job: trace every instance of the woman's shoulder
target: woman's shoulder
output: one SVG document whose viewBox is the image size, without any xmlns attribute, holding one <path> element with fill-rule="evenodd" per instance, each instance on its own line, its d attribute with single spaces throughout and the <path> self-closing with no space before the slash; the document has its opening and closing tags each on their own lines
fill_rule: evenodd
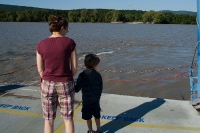
<svg viewBox="0 0 200 133">
<path fill-rule="evenodd" d="M 59 41 L 66 42 L 71 44 L 75 44 L 75 42 L 72 38 L 64 36 L 65 37 L 58 37 L 55 39 L 61 40 Z"/>
<path fill-rule="evenodd" d="M 45 38 L 39 41 L 39 43 L 45 42 L 49 40 L 51 38 L 48 37 L 46 38 Z"/>
<path fill-rule="evenodd" d="M 74 39 L 73 39 L 69 37 L 63 37 L 64 39 L 69 40 L 73 42 L 74 42 Z"/>
<path fill-rule="evenodd" d="M 75 41 L 71 38 L 67 37 L 63 36 L 65 37 L 48 37 L 40 41 L 41 42 L 46 42 L 54 40 L 59 40 L 66 41 L 70 42 L 68 41 L 73 42 Z"/>
</svg>

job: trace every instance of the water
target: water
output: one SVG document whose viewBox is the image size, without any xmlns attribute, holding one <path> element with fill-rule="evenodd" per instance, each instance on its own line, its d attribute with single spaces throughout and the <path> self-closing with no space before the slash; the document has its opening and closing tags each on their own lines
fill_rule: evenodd
<svg viewBox="0 0 200 133">
<path fill-rule="evenodd" d="M 89 23 L 70 23 L 68 36 L 74 39 L 77 44 L 77 48 L 79 68 L 76 76 L 82 71 L 83 59 L 84 55 L 88 53 L 93 53 L 98 54 L 101 60 L 99 67 L 99 71 L 103 77 L 104 85 L 104 93 L 139 96 L 164 98 L 182 100 L 188 100 L 190 96 L 190 89 L 188 75 L 188 64 L 191 64 L 197 41 L 197 29 L 196 25 L 167 25 L 123 24 Z M 35 49 L 38 42 L 46 37 L 50 36 L 47 23 L 0 22 L 0 83 L 3 84 L 39 85 L 39 76 L 36 67 L 35 54 Z M 25 55 L 30 55 L 26 57 L 22 57 Z M 165 70 L 169 68 L 174 70 Z"/>
</svg>

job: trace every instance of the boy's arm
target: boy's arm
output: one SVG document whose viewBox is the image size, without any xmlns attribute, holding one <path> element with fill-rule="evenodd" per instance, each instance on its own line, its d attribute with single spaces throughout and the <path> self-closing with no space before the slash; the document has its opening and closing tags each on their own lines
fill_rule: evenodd
<svg viewBox="0 0 200 133">
<path fill-rule="evenodd" d="M 103 87 L 103 85 L 102 76 L 101 78 L 101 88 L 100 89 L 102 94 Z"/>
<path fill-rule="evenodd" d="M 82 78 L 81 74 L 79 74 L 75 87 L 75 92 L 79 92 L 81 90 L 82 86 Z"/>
</svg>

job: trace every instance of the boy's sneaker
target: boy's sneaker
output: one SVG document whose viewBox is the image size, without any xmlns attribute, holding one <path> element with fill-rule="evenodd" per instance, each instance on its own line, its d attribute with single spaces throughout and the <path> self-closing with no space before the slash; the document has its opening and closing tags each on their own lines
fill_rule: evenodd
<svg viewBox="0 0 200 133">
<path fill-rule="evenodd" d="M 98 130 L 94 133 L 104 133 L 100 130 Z"/>
<path fill-rule="evenodd" d="M 87 132 L 88 133 L 90 133 L 89 129 Z M 95 133 L 95 131 L 92 131 L 92 133 Z"/>
</svg>

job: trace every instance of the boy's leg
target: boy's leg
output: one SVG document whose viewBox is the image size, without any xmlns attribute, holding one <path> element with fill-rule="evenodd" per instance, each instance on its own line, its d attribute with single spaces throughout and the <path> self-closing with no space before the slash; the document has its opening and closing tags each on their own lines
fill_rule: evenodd
<svg viewBox="0 0 200 133">
<path fill-rule="evenodd" d="M 54 133 L 54 120 L 45 120 L 44 125 L 44 133 Z"/>
<path fill-rule="evenodd" d="M 99 101 L 94 103 L 93 103 L 92 107 L 93 113 L 94 118 L 95 116 L 95 121 L 97 129 L 97 131 L 100 131 L 101 124 L 100 123 L 100 116 L 101 118 L 100 112 L 101 108 L 100 107 Z"/>
<path fill-rule="evenodd" d="M 74 133 L 74 124 L 73 119 L 66 120 L 64 119 L 65 126 L 66 132 L 67 133 Z"/>
<path fill-rule="evenodd" d="M 96 119 L 98 118 L 95 118 L 96 126 L 97 127 L 97 131 L 100 130 L 101 125 L 100 122 L 100 118 Z"/>
<path fill-rule="evenodd" d="M 88 120 L 87 121 L 87 125 L 90 133 L 94 132 L 93 131 L 92 126 L 92 120 L 90 119 Z"/>
<path fill-rule="evenodd" d="M 93 129 L 92 128 L 92 122 L 91 118 L 92 120 L 92 115 L 91 104 L 87 104 L 83 103 L 82 112 L 82 119 L 86 120 L 87 121 L 87 125 L 88 127 L 89 133 L 92 133 Z"/>
</svg>

